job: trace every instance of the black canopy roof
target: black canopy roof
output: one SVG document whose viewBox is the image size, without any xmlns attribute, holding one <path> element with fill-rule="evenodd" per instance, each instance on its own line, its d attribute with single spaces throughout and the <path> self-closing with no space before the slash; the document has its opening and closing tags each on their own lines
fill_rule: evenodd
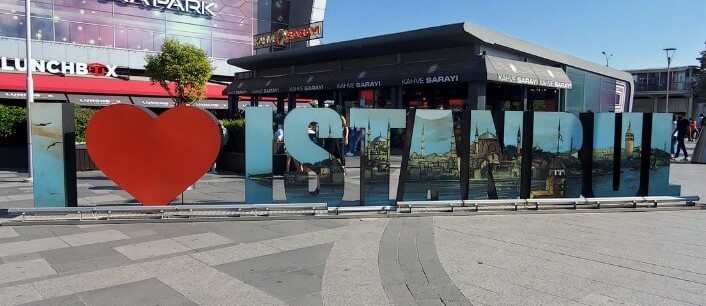
<svg viewBox="0 0 706 306">
<path fill-rule="evenodd" d="M 489 29 L 470 23 L 458 23 L 434 27 L 333 43 L 303 48 L 230 59 L 227 63 L 248 70 L 263 69 L 296 65 L 303 65 L 347 59 L 372 57 L 381 55 L 459 47 L 480 44 L 519 55 L 549 61 L 551 66 L 567 65 L 627 82 L 632 83 L 632 77 L 629 73 L 584 60 L 564 53 L 559 52 Z"/>
<path fill-rule="evenodd" d="M 268 94 L 275 94 L 287 92 L 307 92 L 340 89 L 359 89 L 418 84 L 451 83 L 466 82 L 486 79 L 482 57 L 472 57 L 464 59 L 443 60 L 396 65 L 392 65 L 330 71 L 322 72 L 240 80 L 234 82 L 226 88 L 225 93 L 231 95 Z"/>
<path fill-rule="evenodd" d="M 234 81 L 224 92 L 229 95 L 242 95 L 277 94 L 289 92 L 306 92 L 323 91 L 339 89 L 358 89 L 410 85 L 447 84 L 485 80 L 496 82 L 525 84 L 533 86 L 556 88 L 571 88 L 572 84 L 567 75 L 560 68 L 540 65 L 488 56 L 473 56 L 462 59 L 451 59 L 372 67 L 270 77 Z"/>
</svg>

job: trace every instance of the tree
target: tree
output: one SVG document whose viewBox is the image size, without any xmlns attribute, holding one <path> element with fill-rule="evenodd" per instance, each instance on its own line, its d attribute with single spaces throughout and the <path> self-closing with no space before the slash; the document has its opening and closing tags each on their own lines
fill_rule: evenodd
<svg viewBox="0 0 706 306">
<path fill-rule="evenodd" d="M 204 51 L 190 44 L 185 44 L 173 39 L 167 39 L 162 46 L 160 53 L 146 56 L 145 74 L 149 77 L 152 82 L 157 83 L 165 90 L 176 105 L 190 104 L 203 99 L 205 95 L 206 89 L 205 85 L 210 78 L 214 69 L 209 59 Z"/>
<path fill-rule="evenodd" d="M 694 84 L 694 90 L 699 98 L 702 100 L 706 100 L 706 47 L 705 50 L 701 51 L 699 58 L 697 58 L 700 62 L 700 73 L 696 76 Z"/>
</svg>

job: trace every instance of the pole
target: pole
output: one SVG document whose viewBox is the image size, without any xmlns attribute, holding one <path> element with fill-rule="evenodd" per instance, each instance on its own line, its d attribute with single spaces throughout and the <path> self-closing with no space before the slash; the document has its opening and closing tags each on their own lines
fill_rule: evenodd
<svg viewBox="0 0 706 306">
<path fill-rule="evenodd" d="M 609 62 L 610 58 L 614 55 L 612 54 L 608 55 L 605 51 L 600 52 L 603 54 L 606 60 L 606 67 L 609 67 Z"/>
<path fill-rule="evenodd" d="M 31 35 L 30 0 L 25 0 L 25 12 L 26 34 L 26 53 L 25 64 L 27 76 L 26 84 L 27 88 L 26 90 L 27 108 L 27 132 L 28 154 L 28 178 L 25 180 L 31 182 L 33 179 L 32 152 L 31 122 L 31 106 L 34 101 L 34 94 L 32 73 L 31 60 L 32 56 L 31 43 Z"/>
<path fill-rule="evenodd" d="M 671 58 L 668 54 L 667 56 L 668 62 L 667 73 L 667 77 L 666 96 L 666 113 L 669 113 L 669 99 L 670 79 L 670 68 Z"/>
<path fill-rule="evenodd" d="M 676 48 L 665 48 L 664 51 L 666 52 L 668 64 L 667 69 L 667 80 L 666 95 L 665 112 L 669 114 L 669 99 L 670 79 L 670 73 L 671 59 L 673 56 L 676 50 Z M 670 54 L 671 51 L 671 56 Z"/>
</svg>

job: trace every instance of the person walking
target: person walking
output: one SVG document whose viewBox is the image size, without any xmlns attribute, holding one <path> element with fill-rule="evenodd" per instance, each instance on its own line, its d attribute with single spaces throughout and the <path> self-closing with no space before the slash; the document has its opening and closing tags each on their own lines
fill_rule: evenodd
<svg viewBox="0 0 706 306">
<path fill-rule="evenodd" d="M 679 158 L 680 151 L 683 151 L 684 155 L 683 161 L 688 161 L 688 154 L 685 145 L 684 141 L 689 131 L 689 121 L 680 114 L 678 117 L 676 131 L 678 146 L 677 146 L 675 158 Z"/>
<path fill-rule="evenodd" d="M 677 117 L 673 115 L 672 128 L 673 134 L 672 132 L 671 140 L 670 153 L 671 159 L 675 159 L 675 146 L 677 143 Z"/>
<path fill-rule="evenodd" d="M 695 121 L 693 118 L 689 118 L 689 126 L 688 130 L 689 134 L 688 135 L 689 142 L 693 142 L 695 138 L 695 134 L 697 130 Z"/>
<path fill-rule="evenodd" d="M 345 169 L 345 156 L 343 153 L 343 149 L 348 143 L 349 132 L 346 118 L 343 115 L 343 110 L 341 106 L 336 104 L 329 106 L 341 117 L 342 123 L 342 130 L 343 134 L 341 139 L 333 138 L 327 138 L 325 148 L 332 156 L 340 161 L 342 167 Z"/>
<path fill-rule="evenodd" d="M 345 148 L 346 148 L 346 154 L 344 154 L 348 157 L 354 157 L 357 152 L 358 144 L 360 139 L 361 133 L 362 135 L 360 128 L 352 128 L 354 129 L 350 130 L 350 134 L 348 143 Z"/>
<path fill-rule="evenodd" d="M 225 125 L 223 120 L 218 121 L 221 132 L 221 152 L 223 148 L 228 142 L 229 140 L 229 133 Z M 217 174 L 217 164 L 218 163 L 214 162 L 209 173 L 213 174 Z M 220 151 L 219 154 L 220 156 Z"/>
</svg>

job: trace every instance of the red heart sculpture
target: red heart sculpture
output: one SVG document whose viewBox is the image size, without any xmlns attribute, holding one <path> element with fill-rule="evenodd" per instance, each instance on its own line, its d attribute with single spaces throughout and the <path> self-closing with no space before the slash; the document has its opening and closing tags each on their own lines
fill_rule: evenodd
<svg viewBox="0 0 706 306">
<path fill-rule="evenodd" d="M 221 130 L 215 117 L 201 108 L 190 106 L 180 106 L 168 110 L 158 117 L 146 108 L 125 104 L 115 104 L 102 109 L 93 116 L 88 125 L 86 133 L 86 143 L 89 154 L 97 166 L 110 179 L 144 205 L 167 205 L 208 171 L 218 155 L 221 144 Z"/>
</svg>

